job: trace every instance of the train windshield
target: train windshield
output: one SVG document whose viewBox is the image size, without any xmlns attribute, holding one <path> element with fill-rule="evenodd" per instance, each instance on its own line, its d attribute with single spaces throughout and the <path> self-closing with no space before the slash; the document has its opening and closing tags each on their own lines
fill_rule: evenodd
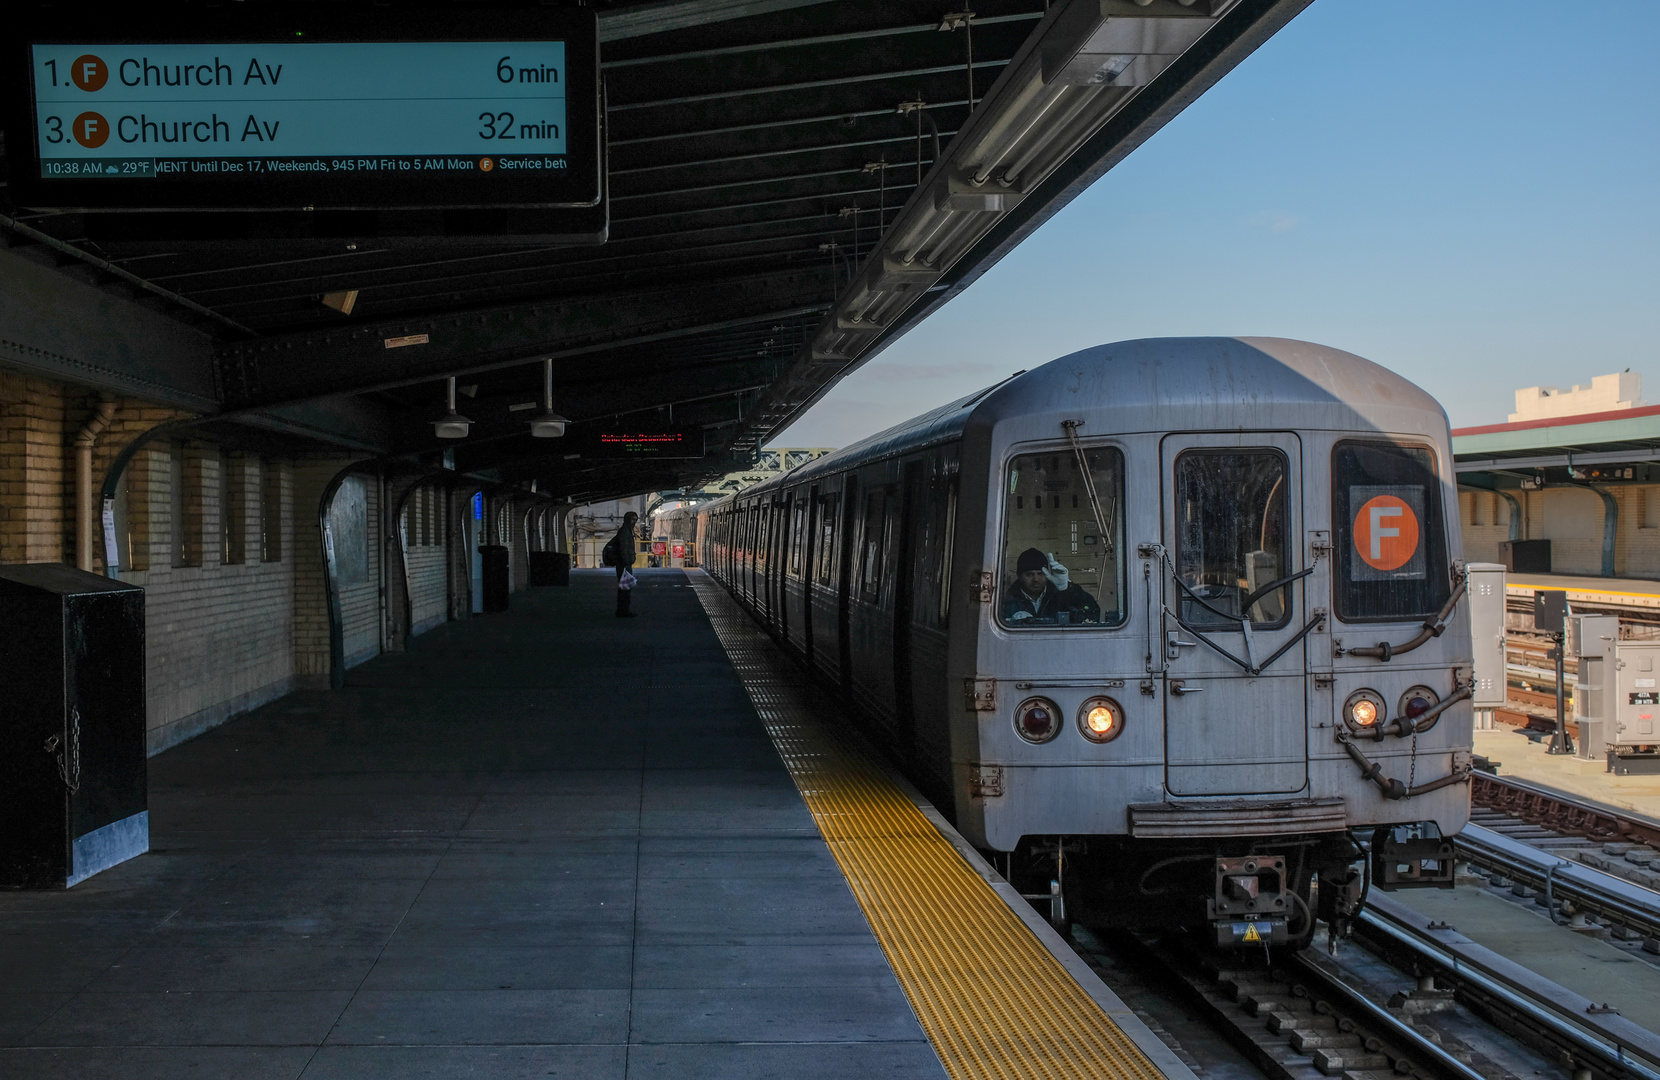
<svg viewBox="0 0 1660 1080">
<path fill-rule="evenodd" d="M 1337 559 L 1336 606 L 1339 617 L 1347 621 L 1416 619 L 1437 613 L 1450 594 L 1440 496 L 1441 487 L 1431 449 L 1371 441 L 1338 442 L 1333 459 L 1333 518 Z"/>
<path fill-rule="evenodd" d="M 1119 625 L 1124 621 L 1123 456 L 1116 448 L 1099 446 L 1083 450 L 1088 473 L 1073 450 L 1019 455 L 1009 465 L 999 611 L 1001 623 L 1012 629 Z"/>
<path fill-rule="evenodd" d="M 1182 619 L 1189 625 L 1202 628 L 1239 626 L 1247 611 L 1253 627 L 1272 627 L 1285 624 L 1291 587 L 1265 588 L 1290 574 L 1288 461 L 1277 449 L 1193 450 L 1182 452 L 1175 462 L 1176 514 L 1175 572 L 1187 589 L 1180 592 Z"/>
</svg>

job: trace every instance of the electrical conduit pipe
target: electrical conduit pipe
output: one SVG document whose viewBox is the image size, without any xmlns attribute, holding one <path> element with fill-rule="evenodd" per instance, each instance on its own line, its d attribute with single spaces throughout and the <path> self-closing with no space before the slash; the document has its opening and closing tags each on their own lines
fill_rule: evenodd
<svg viewBox="0 0 1660 1080">
<path fill-rule="evenodd" d="M 82 570 L 93 571 L 95 567 L 94 541 L 97 531 L 95 524 L 99 518 L 97 502 L 98 492 L 93 488 L 92 469 L 92 455 L 99 437 L 110 425 L 117 407 L 116 399 L 110 394 L 102 394 L 93 414 L 74 439 L 76 458 L 76 566 Z"/>
</svg>

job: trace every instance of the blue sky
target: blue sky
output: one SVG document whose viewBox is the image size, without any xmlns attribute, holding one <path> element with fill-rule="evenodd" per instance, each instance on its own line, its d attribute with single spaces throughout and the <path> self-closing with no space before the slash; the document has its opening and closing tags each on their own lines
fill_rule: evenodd
<svg viewBox="0 0 1660 1080">
<path fill-rule="evenodd" d="M 1578 6 L 1527 0 L 1315 0 L 1309 9 L 952 303 L 844 381 L 773 444 L 840 446 L 1010 374 L 1093 344 L 1147 336 L 1242 334 L 1303 338 L 1357 352 L 1422 385 L 1441 400 L 1455 426 L 1505 421 L 1519 386 L 1587 384 L 1593 375 L 1630 368 L 1646 376 L 1644 399 L 1660 404 L 1660 117 L 1660 65 L 1649 51 L 1660 36 L 1660 5 L 1650 0 L 1599 0 Z"/>
</svg>

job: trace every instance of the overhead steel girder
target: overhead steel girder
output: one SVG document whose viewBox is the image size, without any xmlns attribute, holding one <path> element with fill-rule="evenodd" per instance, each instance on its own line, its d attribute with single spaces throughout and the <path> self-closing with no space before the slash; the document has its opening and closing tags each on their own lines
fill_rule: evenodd
<svg viewBox="0 0 1660 1080">
<path fill-rule="evenodd" d="M 33 374 L 127 394 L 193 412 L 218 411 L 211 338 L 206 334 L 135 302 L 74 279 L 15 251 L 0 250 L 0 365 Z"/>
<path fill-rule="evenodd" d="M 620 294 L 554 299 L 501 308 L 358 326 L 348 329 L 280 336 L 223 346 L 218 355 L 220 378 L 228 408 L 262 408 L 339 394 L 367 392 L 519 365 L 549 357 L 568 357 L 824 310 L 834 289 L 829 267 L 817 266 L 781 273 L 723 280 L 689 282 Z"/>
</svg>

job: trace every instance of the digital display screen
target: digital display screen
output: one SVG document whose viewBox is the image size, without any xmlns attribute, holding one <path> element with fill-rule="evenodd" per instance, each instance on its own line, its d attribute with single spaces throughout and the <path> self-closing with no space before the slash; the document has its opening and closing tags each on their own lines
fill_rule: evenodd
<svg viewBox="0 0 1660 1080">
<path fill-rule="evenodd" d="M 597 59 L 592 20 L 572 28 L 570 13 L 469 19 L 466 28 L 434 26 L 431 12 L 403 22 L 406 34 L 465 28 L 467 40 L 346 40 L 357 30 L 337 11 L 329 24 L 310 27 L 226 26 L 225 41 L 134 39 L 119 34 L 24 41 L 29 84 L 26 140 L 8 134 L 7 146 L 33 145 L 26 171 L 7 161 L 26 194 L 51 193 L 49 204 L 102 208 L 305 208 L 591 206 L 600 200 Z M 378 23 L 392 19 L 391 9 L 372 9 Z"/>
<path fill-rule="evenodd" d="M 702 428 L 666 429 L 600 429 L 573 426 L 568 432 L 567 446 L 587 457 L 607 459 L 643 459 L 648 458 L 671 459 L 700 458 L 704 456 L 704 434 Z"/>
</svg>

